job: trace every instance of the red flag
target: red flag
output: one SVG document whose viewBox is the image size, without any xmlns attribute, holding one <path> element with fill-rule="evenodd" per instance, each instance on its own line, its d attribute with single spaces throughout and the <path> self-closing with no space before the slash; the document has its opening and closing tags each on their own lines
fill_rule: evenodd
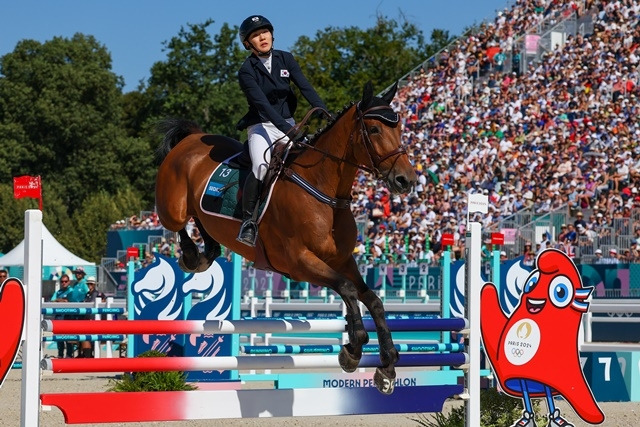
<svg viewBox="0 0 640 427">
<path fill-rule="evenodd" d="M 15 199 L 27 197 L 30 198 L 38 198 L 39 200 L 40 210 L 42 210 L 42 197 L 41 176 L 21 176 L 13 178 L 14 188 L 14 197 Z"/>
</svg>

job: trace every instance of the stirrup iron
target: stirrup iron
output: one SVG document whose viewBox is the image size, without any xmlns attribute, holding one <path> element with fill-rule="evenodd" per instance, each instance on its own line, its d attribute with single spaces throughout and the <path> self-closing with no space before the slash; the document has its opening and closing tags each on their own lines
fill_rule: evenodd
<svg viewBox="0 0 640 427">
<path fill-rule="evenodd" d="M 251 218 L 244 221 L 241 226 L 237 240 L 238 241 L 247 245 L 251 247 L 255 247 L 255 243 L 257 238 L 257 225 L 255 221 Z"/>
</svg>

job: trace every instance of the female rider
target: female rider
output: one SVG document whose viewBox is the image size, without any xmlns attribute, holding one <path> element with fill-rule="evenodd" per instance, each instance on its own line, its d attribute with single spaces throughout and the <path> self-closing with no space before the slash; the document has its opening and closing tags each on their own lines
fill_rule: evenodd
<svg viewBox="0 0 640 427">
<path fill-rule="evenodd" d="M 289 52 L 273 49 L 273 27 L 269 20 L 259 15 L 253 15 L 244 20 L 240 27 L 239 36 L 244 47 L 253 53 L 245 60 L 238 73 L 239 83 L 248 101 L 249 111 L 237 124 L 238 131 L 247 128 L 249 149 L 252 165 L 252 173 L 249 173 L 244 185 L 242 197 L 243 221 L 237 240 L 254 247 L 257 234 L 257 225 L 252 217 L 261 191 L 261 185 L 270 162 L 272 145 L 275 141 L 287 143 L 291 140 L 286 136 L 295 123 L 292 117 L 297 107 L 297 100 L 289 83 L 294 83 L 311 106 L 326 109 L 325 105 L 303 74 L 298 64 Z"/>
</svg>

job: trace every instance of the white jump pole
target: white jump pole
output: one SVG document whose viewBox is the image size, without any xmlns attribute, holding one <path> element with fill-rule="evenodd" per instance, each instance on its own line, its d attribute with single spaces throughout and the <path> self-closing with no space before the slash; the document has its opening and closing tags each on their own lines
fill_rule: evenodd
<svg viewBox="0 0 640 427">
<path fill-rule="evenodd" d="M 466 303 L 465 312 L 469 327 L 469 332 L 466 338 L 466 350 L 469 360 L 469 367 L 466 373 L 466 390 L 468 397 L 465 401 L 466 426 L 479 426 L 481 413 L 480 400 L 480 294 L 482 284 L 480 280 L 481 264 L 481 225 L 476 222 L 469 222 L 468 227 L 466 241 L 467 246 L 466 267 L 465 299 Z"/>
<path fill-rule="evenodd" d="M 21 391 L 22 396 L 21 403 L 21 427 L 33 427 L 39 425 L 40 403 L 40 372 L 38 368 L 41 358 L 41 350 L 40 303 L 42 291 L 42 212 L 38 210 L 26 210 L 25 215 L 25 231 L 24 280 L 27 298 L 26 302 L 25 339 L 22 345 L 22 359 L 23 363 Z"/>
<path fill-rule="evenodd" d="M 488 214 L 488 197 L 482 194 L 468 194 L 465 256 L 466 273 L 465 288 L 465 314 L 469 327 L 465 338 L 466 351 L 470 361 L 469 366 L 465 373 L 466 398 L 465 403 L 465 426 L 479 426 L 481 417 L 480 398 L 480 346 L 481 342 L 480 327 L 480 300 L 482 283 L 481 271 L 482 236 L 480 223 L 471 221 L 471 214 L 478 212 L 484 214 Z"/>
</svg>

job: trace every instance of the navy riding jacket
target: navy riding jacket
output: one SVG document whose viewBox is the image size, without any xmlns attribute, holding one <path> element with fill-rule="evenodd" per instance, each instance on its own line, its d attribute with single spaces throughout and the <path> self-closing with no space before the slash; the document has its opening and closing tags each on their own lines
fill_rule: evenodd
<svg viewBox="0 0 640 427">
<path fill-rule="evenodd" d="M 290 85 L 291 81 L 299 88 L 302 94 L 312 107 L 320 107 L 327 109 L 321 99 L 303 74 L 298 64 L 291 53 L 279 50 L 272 50 L 271 74 L 270 74 L 255 53 L 248 57 L 240 68 L 238 75 L 240 86 L 246 96 L 249 106 L 249 112 L 237 123 L 237 129 L 242 130 L 252 125 L 263 122 L 272 122 L 282 133 L 287 133 L 292 126 L 285 120 L 292 117 L 297 107 L 297 100 Z"/>
</svg>

